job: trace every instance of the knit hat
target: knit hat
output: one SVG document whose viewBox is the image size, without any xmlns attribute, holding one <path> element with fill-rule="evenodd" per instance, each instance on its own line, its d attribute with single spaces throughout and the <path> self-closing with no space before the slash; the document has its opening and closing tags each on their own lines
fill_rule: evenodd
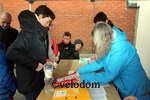
<svg viewBox="0 0 150 100">
<path fill-rule="evenodd" d="M 36 20 L 35 14 L 32 12 L 28 10 L 23 10 L 23 12 L 22 10 L 18 16 L 18 19 L 21 24 L 21 21 L 27 18 L 30 19 L 28 18 L 32 19 L 35 19 Z"/>
<path fill-rule="evenodd" d="M 82 47 L 80 48 L 82 48 L 84 44 L 82 40 L 78 39 L 77 38 L 74 42 L 74 45 L 79 44 L 81 44 Z"/>
<path fill-rule="evenodd" d="M 99 14 L 98 12 L 94 18 L 93 22 L 96 23 L 99 21 L 104 21 L 104 22 L 108 19 L 106 14 L 103 12 L 99 12 Z"/>
</svg>

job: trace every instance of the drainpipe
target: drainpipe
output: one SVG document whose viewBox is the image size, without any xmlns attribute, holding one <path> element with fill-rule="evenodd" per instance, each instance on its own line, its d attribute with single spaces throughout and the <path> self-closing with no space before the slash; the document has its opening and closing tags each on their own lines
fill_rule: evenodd
<svg viewBox="0 0 150 100">
<path fill-rule="evenodd" d="M 4 12 L 3 11 L 3 6 L 1 2 L 0 4 L 0 13 Z"/>
<path fill-rule="evenodd" d="M 94 19 L 95 15 L 95 5 L 94 3 L 92 10 L 92 19 Z M 94 45 L 93 41 L 93 37 L 92 40 L 92 49 L 91 47 L 92 51 L 91 49 L 92 53 L 95 53 Z M 92 29 L 94 26 L 94 22 L 92 25 Z"/>
<path fill-rule="evenodd" d="M 29 4 L 29 10 L 32 11 L 32 4 L 33 4 L 35 0 L 28 0 Z"/>
</svg>

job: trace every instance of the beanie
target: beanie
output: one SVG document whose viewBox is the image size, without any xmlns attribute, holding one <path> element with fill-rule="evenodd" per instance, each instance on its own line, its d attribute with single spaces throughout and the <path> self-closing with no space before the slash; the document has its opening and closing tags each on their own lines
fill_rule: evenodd
<svg viewBox="0 0 150 100">
<path fill-rule="evenodd" d="M 82 40 L 78 39 L 77 38 L 74 42 L 74 45 L 79 44 L 81 44 L 82 48 L 83 46 L 84 45 Z"/>
</svg>

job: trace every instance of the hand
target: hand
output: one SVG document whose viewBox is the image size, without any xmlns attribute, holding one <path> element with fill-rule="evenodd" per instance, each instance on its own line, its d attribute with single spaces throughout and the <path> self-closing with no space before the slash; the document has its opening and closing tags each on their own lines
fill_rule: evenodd
<svg viewBox="0 0 150 100">
<path fill-rule="evenodd" d="M 58 57 L 54 57 L 53 60 L 57 62 L 59 59 Z"/>
<path fill-rule="evenodd" d="M 97 59 L 97 55 L 93 55 L 92 57 L 91 55 L 89 62 L 91 63 Z"/>
<path fill-rule="evenodd" d="M 41 71 L 39 70 L 43 69 L 44 65 L 40 63 L 39 62 L 37 69 L 36 67 L 36 71 Z"/>
<path fill-rule="evenodd" d="M 79 83 L 80 81 L 80 75 L 78 71 L 76 71 L 75 74 L 77 75 L 76 79 L 77 79 Z"/>
<path fill-rule="evenodd" d="M 137 100 L 137 98 L 133 96 L 129 96 L 123 99 L 124 100 Z"/>
</svg>

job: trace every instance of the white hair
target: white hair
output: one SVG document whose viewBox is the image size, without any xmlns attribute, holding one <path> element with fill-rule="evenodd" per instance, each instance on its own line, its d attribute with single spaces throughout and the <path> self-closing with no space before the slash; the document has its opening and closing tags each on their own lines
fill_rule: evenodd
<svg viewBox="0 0 150 100">
<path fill-rule="evenodd" d="M 99 58 L 100 58 L 107 54 L 109 51 L 111 47 L 111 43 L 113 39 L 112 40 L 113 36 L 113 32 L 110 26 L 104 22 L 100 22 L 96 23 L 96 24 L 93 29 L 92 33 L 93 37 L 93 41 L 96 47 L 96 53 L 98 57 Z"/>
<path fill-rule="evenodd" d="M 0 15 L 0 19 L 1 18 L 3 17 L 4 19 L 4 17 L 8 19 L 12 20 L 12 17 L 10 13 L 6 12 L 2 12 Z"/>
</svg>

